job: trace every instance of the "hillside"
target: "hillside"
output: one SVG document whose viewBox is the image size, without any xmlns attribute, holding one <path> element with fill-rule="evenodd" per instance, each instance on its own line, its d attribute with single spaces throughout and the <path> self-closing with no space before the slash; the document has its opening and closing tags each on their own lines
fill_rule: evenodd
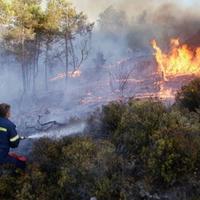
<svg viewBox="0 0 200 200">
<path fill-rule="evenodd" d="M 200 175 L 200 136 L 199 132 L 200 128 L 199 115 L 198 109 L 200 105 L 199 99 L 197 104 L 196 99 L 199 95 L 200 79 L 196 79 L 187 86 L 184 86 L 177 95 L 177 100 L 175 105 L 167 107 L 162 103 L 153 99 L 145 100 L 130 100 L 126 103 L 118 102 L 112 102 L 93 113 L 88 119 L 87 127 L 82 135 L 66 137 L 58 140 L 54 140 L 43 138 L 35 142 L 29 156 L 30 160 L 26 174 L 20 172 L 12 176 L 4 174 L 0 176 L 0 198 L 5 199 L 33 200 L 37 199 L 44 200 L 56 199 L 81 200 L 86 200 L 95 197 L 100 200 L 144 200 L 142 199 L 155 200 L 161 199 L 170 200 L 199 200 L 200 190 L 200 185 L 199 181 Z"/>
</svg>

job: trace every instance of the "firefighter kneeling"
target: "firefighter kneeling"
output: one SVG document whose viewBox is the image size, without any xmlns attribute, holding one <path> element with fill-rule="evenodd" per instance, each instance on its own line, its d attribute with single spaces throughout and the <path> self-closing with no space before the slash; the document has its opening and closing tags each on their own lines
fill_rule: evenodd
<svg viewBox="0 0 200 200">
<path fill-rule="evenodd" d="M 11 166 L 15 168 L 19 168 L 20 169 L 25 170 L 26 164 L 26 158 L 22 156 L 18 156 L 17 154 L 13 153 L 9 153 L 10 148 L 14 148 L 18 147 L 19 143 L 21 139 L 16 130 L 16 125 L 12 123 L 9 119 L 11 114 L 10 107 L 10 105 L 6 104 L 0 104 L 0 165 L 6 165 Z"/>
</svg>

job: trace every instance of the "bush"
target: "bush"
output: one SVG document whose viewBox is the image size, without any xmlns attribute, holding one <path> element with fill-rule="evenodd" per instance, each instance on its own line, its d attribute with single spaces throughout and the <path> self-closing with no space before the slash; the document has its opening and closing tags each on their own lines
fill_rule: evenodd
<svg viewBox="0 0 200 200">
<path fill-rule="evenodd" d="M 101 111 L 94 113 L 90 119 L 92 123 L 88 125 L 88 130 L 92 131 L 89 135 L 93 135 L 93 129 L 98 129 L 94 137 L 81 136 L 71 137 L 67 137 L 60 140 L 52 140 L 45 138 L 39 140 L 34 143 L 31 155 L 32 161 L 29 165 L 28 173 L 24 175 L 10 176 L 6 175 L 0 177 L 0 199 L 34 200 L 37 199 L 43 200 L 58 199 L 78 200 L 87 199 L 95 195 L 99 199 L 120 200 L 130 199 L 138 200 L 148 198 L 144 195 L 149 195 L 157 189 L 165 189 L 174 186 L 186 185 L 200 187 L 199 183 L 200 173 L 200 126 L 199 113 L 173 107 L 167 108 L 160 102 L 156 102 L 152 100 L 138 101 L 132 100 L 126 103 L 111 103 L 103 107 Z M 189 200 L 194 196 L 190 195 Z"/>
<path fill-rule="evenodd" d="M 103 106 L 101 110 L 99 110 L 99 109 L 92 114 L 88 119 L 87 134 L 96 139 L 109 139 L 114 133 L 118 127 L 119 123 L 120 123 L 122 114 L 125 112 L 126 107 L 124 104 L 117 102 L 111 102 L 110 104 Z"/>
<path fill-rule="evenodd" d="M 141 153 L 144 147 L 150 144 L 150 138 L 154 131 L 159 129 L 159 121 L 162 117 L 162 116 L 166 111 L 165 112 L 165 108 L 160 102 L 146 101 L 131 101 L 127 106 L 127 108 L 121 117 L 121 120 L 118 126 L 118 128 L 112 138 L 112 140 L 116 145 L 119 150 L 126 154 L 136 154 Z"/>
<path fill-rule="evenodd" d="M 117 102 L 113 102 L 108 105 L 103 107 L 102 112 L 102 128 L 104 131 L 108 136 L 108 137 L 112 137 L 113 133 L 114 134 L 118 127 L 121 121 L 122 114 L 125 112 L 126 108 L 127 107 L 123 104 Z"/>
<path fill-rule="evenodd" d="M 182 107 L 185 108 L 189 109 L 191 111 L 198 111 L 196 110 L 200 108 L 200 78 L 196 78 L 196 79 L 192 81 L 187 85 L 182 87 L 180 91 L 177 93 L 176 100 L 177 104 Z"/>
<path fill-rule="evenodd" d="M 85 137 L 75 137 L 73 138 L 65 138 L 60 141 L 53 141 L 46 139 L 42 139 L 35 143 L 33 150 L 33 159 L 39 166 L 39 170 L 44 174 L 47 179 L 45 188 L 51 188 L 51 191 L 48 192 L 48 199 L 56 198 L 57 199 L 61 198 L 64 199 L 88 199 L 98 193 L 98 190 L 101 194 L 100 188 L 98 188 L 98 184 L 102 177 L 106 177 L 106 174 L 114 172 L 109 168 L 112 168 L 113 162 L 116 158 L 115 150 L 114 146 L 110 142 L 101 140 L 101 141 L 96 142 L 89 138 Z M 39 194 L 42 196 L 46 194 L 45 190 Z M 40 184 L 41 185 L 43 184 L 42 180 Z"/>
<path fill-rule="evenodd" d="M 180 183 L 187 181 L 197 173 L 198 173 L 199 168 L 198 164 L 199 160 L 200 148 L 200 136 L 194 134 L 181 132 L 174 130 L 169 130 L 165 132 L 159 132 L 155 138 L 154 143 L 148 158 L 148 167 L 153 180 L 160 184 L 168 185 L 176 183 Z"/>
</svg>

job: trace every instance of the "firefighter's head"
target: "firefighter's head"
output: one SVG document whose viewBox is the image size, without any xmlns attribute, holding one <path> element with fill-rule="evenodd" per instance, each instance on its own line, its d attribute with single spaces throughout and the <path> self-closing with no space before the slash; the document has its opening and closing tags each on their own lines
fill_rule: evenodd
<svg viewBox="0 0 200 200">
<path fill-rule="evenodd" d="M 11 112 L 10 109 L 11 111 L 11 106 L 9 104 L 3 103 L 1 104 L 0 105 L 0 117 L 7 118 L 9 118 L 11 116 Z"/>
</svg>

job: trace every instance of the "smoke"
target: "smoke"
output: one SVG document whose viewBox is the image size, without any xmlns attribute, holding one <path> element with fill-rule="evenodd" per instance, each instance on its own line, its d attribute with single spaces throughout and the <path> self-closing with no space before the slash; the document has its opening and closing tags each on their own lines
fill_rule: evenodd
<svg viewBox="0 0 200 200">
<path fill-rule="evenodd" d="M 48 121 L 55 120 L 59 116 L 63 119 L 73 116 L 80 117 L 83 113 L 88 115 L 88 111 L 94 110 L 99 104 L 104 103 L 111 98 L 109 84 L 109 70 L 107 66 L 128 57 L 131 63 L 135 60 L 136 53 L 145 54 L 152 55 L 152 49 L 150 43 L 152 39 L 158 40 L 160 45 L 166 48 L 170 37 L 180 37 L 181 40 L 190 42 L 194 45 L 198 45 L 197 39 L 199 38 L 198 32 L 200 29 L 200 15 L 198 10 L 200 2 L 196 0 L 130 0 L 102 0 L 98 1 L 90 0 L 71 0 L 75 7 L 87 14 L 90 21 L 95 22 L 95 27 L 91 43 L 91 50 L 87 62 L 81 66 L 81 77 L 68 80 L 68 88 L 66 89 L 66 80 L 49 81 L 49 90 L 45 92 L 44 77 L 44 62 L 40 61 L 37 83 L 37 98 L 27 100 L 23 101 L 22 107 L 23 113 L 19 108 L 16 118 L 19 121 L 17 125 L 25 124 L 30 119 L 30 123 L 33 127 L 37 125 L 37 118 L 40 112 L 47 110 Z M 20 67 L 10 62 L 2 61 L 0 77 L 0 101 L 16 104 L 16 108 L 22 94 L 21 75 Z M 49 80 L 58 74 L 64 72 L 64 63 L 58 60 L 50 65 L 54 71 L 49 76 Z M 94 63 L 94 59 L 102 62 L 101 58 L 96 58 L 99 51 L 105 61 L 105 65 L 98 69 L 95 68 L 98 63 Z M 32 101 L 34 106 L 29 106 Z M 56 48 L 52 48 L 52 51 L 56 51 Z M 32 112 L 41 108 L 38 112 Z M 59 108 L 57 113 L 53 112 Z M 32 137 L 39 137 L 40 134 Z M 112 70 L 117 70 L 113 66 Z M 44 133 L 44 137 L 49 134 Z M 131 97 L 135 94 L 129 94 Z M 64 133 L 58 133 L 59 136 Z M 49 113 L 53 113 L 50 117 Z M 54 130 L 51 134 L 55 134 Z"/>
<path fill-rule="evenodd" d="M 145 0 L 141 1 L 128 0 L 120 1 L 121 0 L 116 1 L 112 0 L 114 1 L 109 1 L 109 5 L 113 5 L 112 9 L 107 9 L 101 12 L 100 17 L 96 18 L 101 21 L 96 24 L 97 29 L 99 28 L 101 33 L 102 32 L 108 29 L 107 33 L 112 31 L 114 40 L 113 47 L 115 46 L 116 36 L 117 34 L 118 36 L 117 40 L 119 41 L 121 49 L 129 48 L 133 50 L 133 52 L 138 50 L 142 51 L 151 49 L 150 44 L 151 40 L 154 39 L 158 40 L 162 47 L 166 47 L 169 42 L 170 38 L 175 38 L 179 37 L 183 41 L 190 41 L 192 37 L 196 35 L 200 29 L 200 14 L 198 11 L 197 6 L 200 3 L 196 1 L 171 1 L 161 1 L 155 0 L 149 1 Z M 113 15 L 113 19 L 107 21 L 104 19 L 102 23 L 102 14 L 108 16 Z M 98 10 L 103 9 L 104 5 L 103 0 L 99 6 L 97 5 Z M 92 1 L 87 1 L 87 3 L 92 5 Z M 94 17 L 91 12 L 89 8 L 88 12 Z M 121 13 L 125 13 L 125 17 L 123 18 L 123 14 L 119 14 Z M 107 34 L 105 38 L 107 38 L 111 35 Z M 123 41 L 125 45 L 121 45 L 121 41 Z M 115 49 L 117 52 L 117 48 L 112 48 L 110 49 Z M 116 12 L 119 13 L 117 16 Z M 105 24 L 102 26 L 103 22 Z M 118 25 L 118 28 L 115 27 Z"/>
<path fill-rule="evenodd" d="M 2 102 L 6 102 L 11 103 L 10 99 L 14 98 L 15 99 L 20 96 L 20 90 L 21 82 L 20 71 L 13 61 L 3 55 L 1 51 L 0 53 L 0 71 L 1 69 L 0 76 L 0 101 Z"/>
<path fill-rule="evenodd" d="M 154 13 L 150 13 L 149 18 L 151 20 L 147 20 L 147 23 L 154 24 L 159 28 L 155 30 L 161 29 L 163 37 L 171 36 L 182 37 L 183 39 L 187 39 L 187 37 L 190 37 L 198 31 L 200 27 L 200 15 L 194 7 L 191 13 L 191 8 L 178 6 L 177 4 L 164 4 L 157 8 Z"/>
<path fill-rule="evenodd" d="M 158 40 L 160 44 L 165 48 L 169 42 L 170 38 L 179 38 L 183 41 L 187 41 L 192 37 L 199 31 L 200 27 L 200 16 L 194 7 L 193 12 L 192 13 L 190 8 L 186 6 L 180 6 L 176 4 L 168 3 L 166 4 L 162 4 L 158 6 L 154 7 L 150 9 L 148 8 L 144 10 L 136 16 L 132 17 L 131 25 L 127 35 L 127 42 L 130 48 L 134 50 L 138 48 L 145 48 L 150 47 L 150 40 L 154 39 Z"/>
<path fill-rule="evenodd" d="M 188 9 L 188 7 L 191 11 L 191 8 L 197 10 L 199 4 L 200 4 L 198 0 L 161 0 L 163 1 L 157 0 L 150 0 L 152 1 L 146 0 L 139 0 L 141 1 L 135 0 L 112 0 L 108 1 L 104 0 L 99 1 L 87 0 L 80 1 L 78 0 L 71 0 L 72 3 L 79 9 L 87 13 L 87 14 L 91 20 L 96 21 L 100 13 L 102 12 L 108 7 L 112 5 L 116 7 L 115 8 L 124 10 L 130 18 L 131 17 L 135 16 L 141 13 L 145 10 L 153 11 L 155 9 L 164 4 L 174 4 L 178 6 L 176 7 L 180 7 Z"/>
</svg>

